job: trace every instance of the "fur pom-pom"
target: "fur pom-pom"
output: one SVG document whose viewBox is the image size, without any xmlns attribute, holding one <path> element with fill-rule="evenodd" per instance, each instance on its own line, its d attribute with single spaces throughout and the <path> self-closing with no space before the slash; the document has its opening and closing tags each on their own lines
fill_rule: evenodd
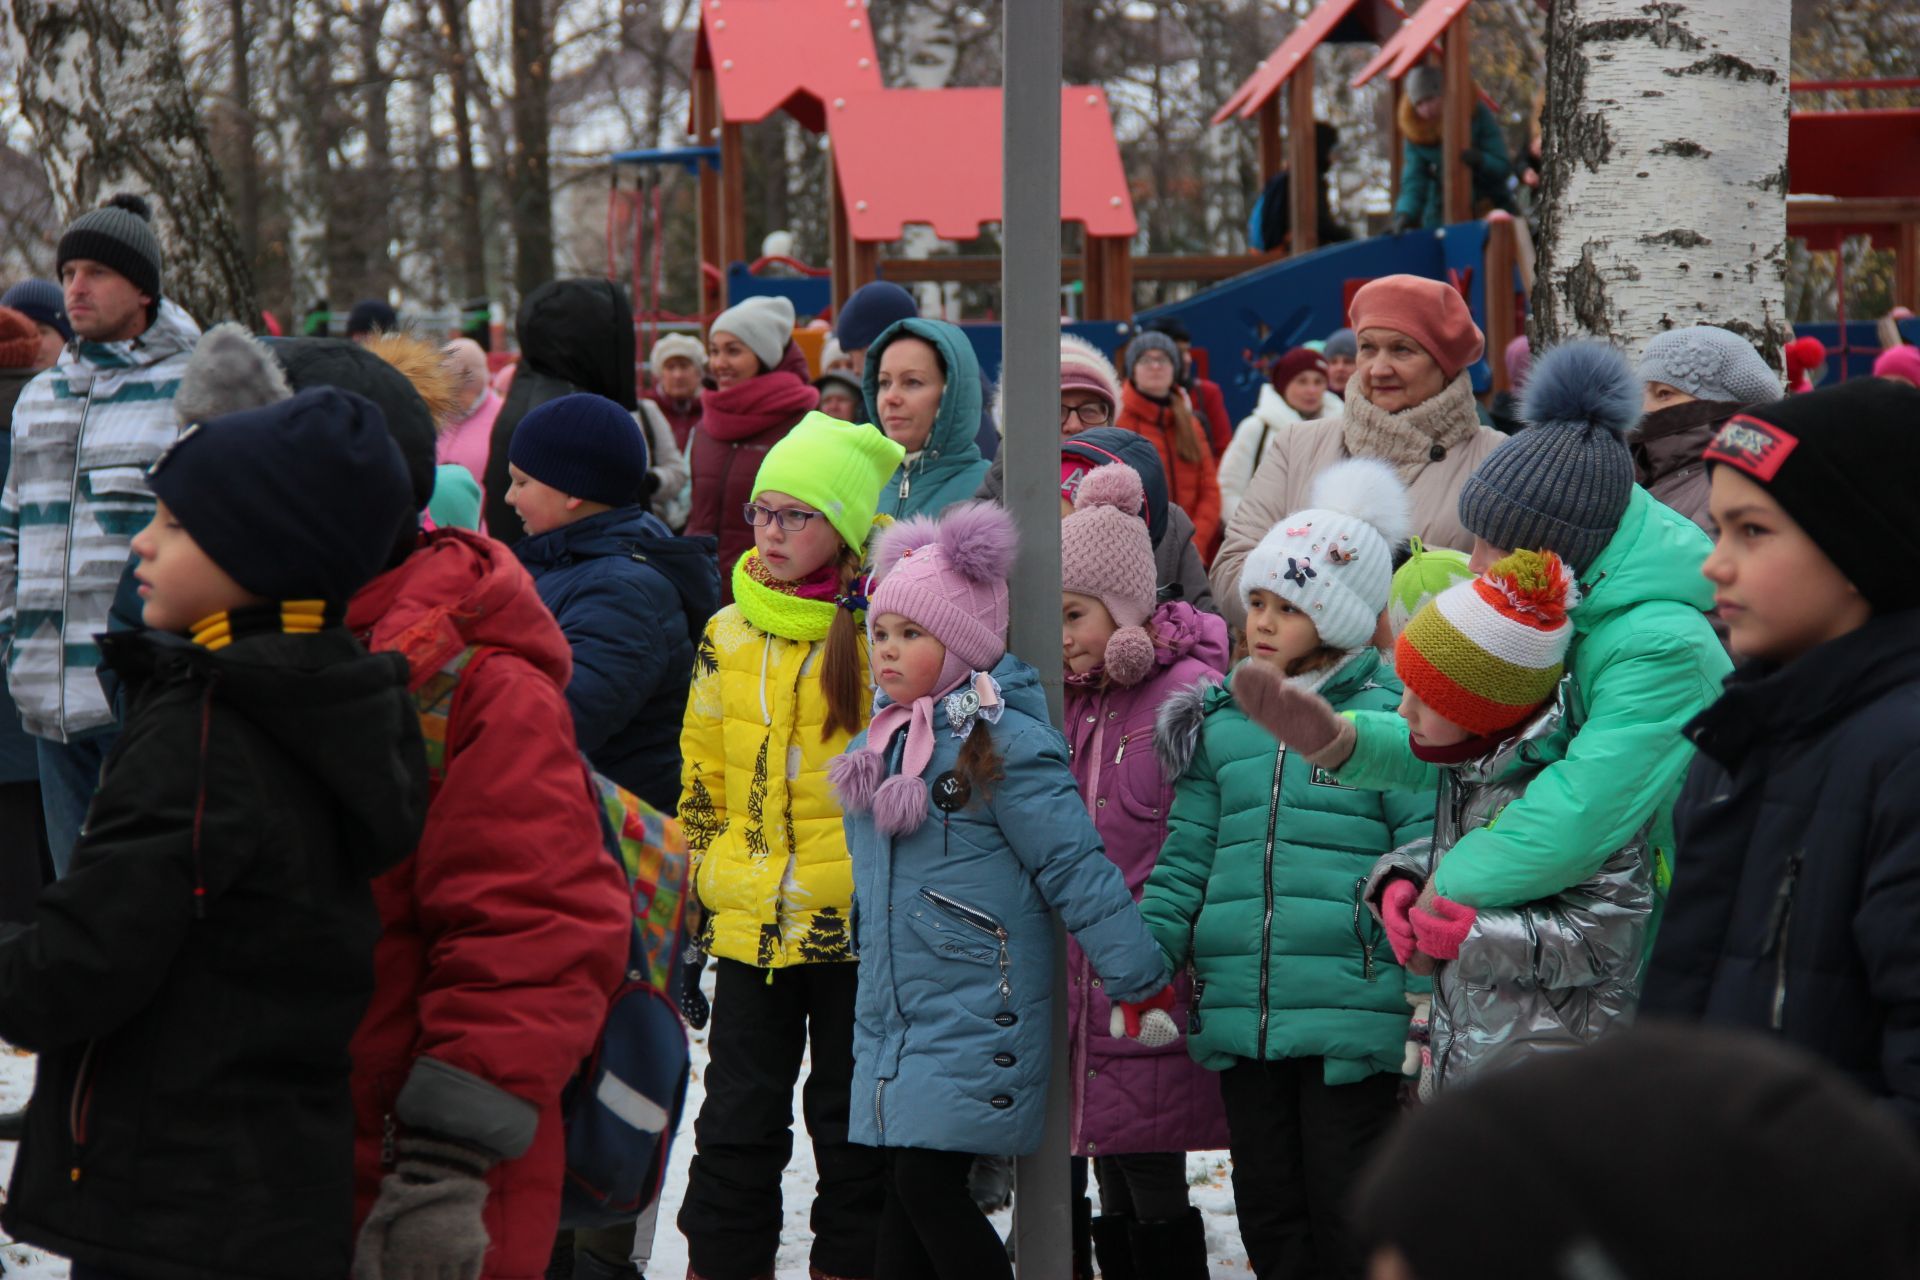
<svg viewBox="0 0 1920 1280">
<path fill-rule="evenodd" d="M 378 334 L 365 344 L 368 349 L 406 377 L 428 409 L 438 430 L 443 430 L 453 425 L 462 406 L 458 402 L 456 378 L 439 347 L 406 333 L 396 331 Z"/>
<path fill-rule="evenodd" d="M 1011 570 L 1018 544 L 1016 527 L 1010 514 L 996 504 L 989 502 L 970 502 L 949 507 L 938 524 L 938 543 L 949 564 L 964 577 L 976 583 L 989 583 L 1005 579 Z"/>
<path fill-rule="evenodd" d="M 1486 573 L 1488 583 L 1501 592 L 1515 612 L 1549 626 L 1557 626 L 1564 622 L 1567 612 L 1579 604 L 1581 596 L 1576 580 L 1559 556 L 1551 552 L 1521 550 L 1512 553 L 1489 567 Z"/>
<path fill-rule="evenodd" d="M 1155 648 L 1152 638 L 1143 627 L 1120 627 L 1110 636 L 1104 651 L 1103 663 L 1106 676 L 1112 683 L 1125 687 L 1136 686 L 1152 672 L 1155 662 Z"/>
<path fill-rule="evenodd" d="M 1624 353 L 1600 340 L 1582 340 L 1556 346 L 1534 361 L 1523 395 L 1521 416 L 1530 426 L 1604 430 L 1622 438 L 1641 419 L 1643 389 Z"/>
<path fill-rule="evenodd" d="M 842 753 L 829 763 L 829 783 L 843 809 L 858 812 L 870 811 L 873 806 L 875 793 L 885 776 L 885 762 L 880 755 L 864 749 Z"/>
<path fill-rule="evenodd" d="M 106 203 L 106 207 L 119 208 L 132 213 L 150 223 L 153 219 L 153 211 L 150 203 L 145 197 L 128 191 L 114 194 Z"/>
<path fill-rule="evenodd" d="M 1095 468 L 1082 477 L 1075 496 L 1075 511 L 1086 511 L 1098 506 L 1113 507 L 1130 516 L 1139 516 L 1144 509 L 1144 489 L 1138 473 L 1122 463 L 1110 463 Z"/>
<path fill-rule="evenodd" d="M 873 797 L 873 819 L 877 830 L 886 835 L 895 836 L 910 834 L 925 821 L 929 800 L 929 790 L 924 780 L 917 776 L 901 774 L 886 779 L 878 788 Z"/>
<path fill-rule="evenodd" d="M 281 367 L 268 348 L 237 323 L 229 322 L 213 326 L 199 339 L 184 371 L 173 401 L 174 414 L 182 426 L 234 412 L 266 406 L 290 398 L 293 394 Z"/>
<path fill-rule="evenodd" d="M 882 583 L 906 553 L 937 541 L 940 527 L 932 517 L 915 516 L 894 524 L 882 531 L 874 541 L 872 576 L 875 585 Z"/>
<path fill-rule="evenodd" d="M 1355 457 L 1329 466 L 1316 477 L 1310 491 L 1309 506 L 1316 509 L 1335 511 L 1361 520 L 1373 527 L 1389 545 L 1404 540 L 1411 530 L 1411 509 L 1405 487 L 1393 467 L 1378 459 Z"/>
</svg>

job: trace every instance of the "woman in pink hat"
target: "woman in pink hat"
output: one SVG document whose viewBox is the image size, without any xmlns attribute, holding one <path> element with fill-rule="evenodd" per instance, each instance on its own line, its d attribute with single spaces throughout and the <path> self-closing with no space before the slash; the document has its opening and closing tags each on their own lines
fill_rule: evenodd
<svg viewBox="0 0 1920 1280">
<path fill-rule="evenodd" d="M 1325 468 L 1348 457 L 1373 457 L 1394 465 L 1407 489 L 1413 512 L 1413 532 L 1428 546 L 1471 550 L 1474 536 L 1461 525 L 1456 508 L 1460 487 L 1505 436 L 1480 422 L 1467 369 L 1483 354 L 1484 338 L 1459 291 L 1448 284 L 1407 274 L 1376 279 L 1357 292 L 1351 304 L 1352 325 L 1357 335 L 1357 369 L 1349 382 L 1342 415 L 1296 424 L 1269 446 L 1236 509 L 1210 573 L 1214 592 L 1232 626 L 1244 626 L 1238 583 L 1246 556 L 1286 513 L 1305 507 L 1314 478 Z"/>
</svg>

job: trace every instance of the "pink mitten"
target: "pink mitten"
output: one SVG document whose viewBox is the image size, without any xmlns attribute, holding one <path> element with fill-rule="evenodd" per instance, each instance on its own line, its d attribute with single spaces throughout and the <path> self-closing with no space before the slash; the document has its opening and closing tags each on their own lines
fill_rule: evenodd
<svg viewBox="0 0 1920 1280">
<path fill-rule="evenodd" d="M 1171 1043 L 1179 1037 L 1178 1028 L 1170 1013 L 1176 1001 L 1173 987 L 1169 984 L 1145 1000 L 1131 1003 L 1115 1001 L 1111 1006 L 1109 1031 L 1113 1037 L 1135 1039 L 1152 1049 Z"/>
<path fill-rule="evenodd" d="M 1380 893 L 1380 911 L 1382 922 L 1397 962 L 1403 966 L 1407 965 L 1416 951 L 1416 943 L 1409 913 L 1419 893 L 1414 881 L 1403 876 L 1393 876 Z"/>
<path fill-rule="evenodd" d="M 1321 767 L 1333 768 L 1344 762 L 1351 753 L 1355 731 L 1351 722 L 1334 711 L 1322 696 L 1293 686 L 1281 672 L 1263 662 L 1251 661 L 1240 664 L 1231 681 L 1232 695 L 1248 717 L 1283 744 Z"/>
<path fill-rule="evenodd" d="M 1439 960 L 1454 960 L 1458 958 L 1460 947 L 1470 931 L 1477 917 L 1476 909 L 1436 896 L 1432 900 L 1430 912 L 1417 906 L 1410 910 L 1409 919 L 1419 951 Z"/>
</svg>

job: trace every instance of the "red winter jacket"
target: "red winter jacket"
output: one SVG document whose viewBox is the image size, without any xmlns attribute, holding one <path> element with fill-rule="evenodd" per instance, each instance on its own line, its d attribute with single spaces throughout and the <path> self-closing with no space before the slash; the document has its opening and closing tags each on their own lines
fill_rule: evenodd
<svg viewBox="0 0 1920 1280">
<path fill-rule="evenodd" d="M 1235 425 L 1227 410 L 1222 389 L 1218 383 L 1205 378 L 1197 377 L 1192 382 L 1191 397 L 1196 415 L 1204 426 L 1210 447 L 1217 459 L 1222 456 L 1232 439 Z"/>
<path fill-rule="evenodd" d="M 417 1124 L 425 1102 L 441 1130 L 491 1146 L 518 1117 L 532 1144 L 492 1169 L 484 1223 L 491 1242 L 483 1272 L 491 1280 L 531 1280 L 544 1274 L 557 1226 L 564 1157 L 558 1095 L 595 1041 L 624 967 L 633 922 L 627 888 L 605 851 L 564 693 L 571 669 L 568 644 L 536 594 L 531 578 L 503 544 L 458 530 L 437 530 L 403 564 L 374 580 L 352 600 L 347 624 L 375 651 L 397 651 L 408 659 L 415 689 L 469 645 L 498 646 L 463 672 L 448 715 L 443 780 L 434 788 L 420 845 L 411 858 L 373 883 L 383 931 L 374 953 L 375 991 L 353 1044 L 358 1228 L 376 1196 L 401 1109 Z"/>
<path fill-rule="evenodd" d="M 735 560 L 753 545 L 753 532 L 741 515 L 743 505 L 752 500 L 754 479 L 767 452 L 807 413 L 818 406 L 819 394 L 806 379 L 807 367 L 804 354 L 791 340 L 779 366 L 724 390 L 710 389 L 704 393 L 702 418 L 690 437 L 691 507 L 685 533 L 717 537 L 723 603 L 731 603 L 731 574 Z"/>
</svg>

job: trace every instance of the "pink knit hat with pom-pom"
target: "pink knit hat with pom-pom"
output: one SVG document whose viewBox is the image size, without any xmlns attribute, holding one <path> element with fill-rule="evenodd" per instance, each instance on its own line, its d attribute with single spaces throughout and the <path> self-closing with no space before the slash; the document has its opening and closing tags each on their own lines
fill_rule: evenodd
<svg viewBox="0 0 1920 1280">
<path fill-rule="evenodd" d="M 1108 641 L 1102 666 L 1108 679 L 1123 686 L 1135 685 L 1152 670 L 1154 658 L 1153 640 L 1144 626 L 1156 607 L 1157 573 L 1149 531 L 1142 517 L 1144 493 L 1137 471 L 1118 463 L 1101 466 L 1084 475 L 1077 489 L 1074 512 L 1063 520 L 1061 531 L 1063 590 L 1100 599 L 1118 627 Z"/>
<path fill-rule="evenodd" d="M 879 584 L 870 597 L 868 620 L 891 612 L 916 622 L 941 642 L 950 654 L 972 670 L 989 671 L 1005 655 L 1009 612 L 1007 580 L 1018 539 L 1011 516 L 993 503 L 973 502 L 952 506 L 938 522 L 919 516 L 893 526 L 880 537 L 875 554 L 875 576 Z"/>
</svg>

